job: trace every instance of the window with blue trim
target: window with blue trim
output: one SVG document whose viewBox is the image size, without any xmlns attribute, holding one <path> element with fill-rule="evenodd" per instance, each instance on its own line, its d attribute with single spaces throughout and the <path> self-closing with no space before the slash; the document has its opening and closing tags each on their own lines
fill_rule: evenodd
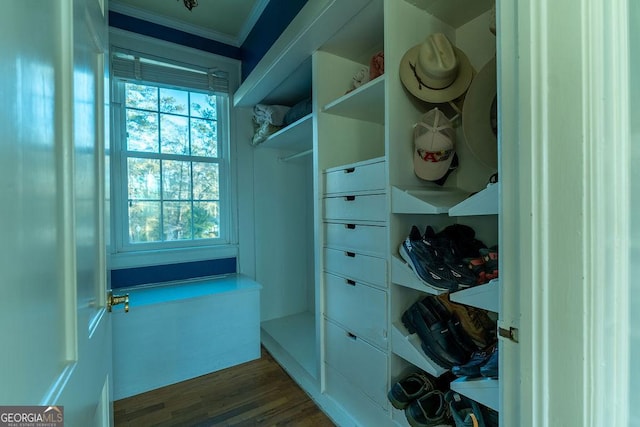
<svg viewBox="0 0 640 427">
<path fill-rule="evenodd" d="M 215 69 L 207 69 L 125 50 L 113 50 L 111 59 L 112 75 L 113 160 L 112 171 L 115 251 L 121 253 L 219 246 L 233 244 L 230 171 L 229 128 L 230 108 L 226 73 Z"/>
</svg>

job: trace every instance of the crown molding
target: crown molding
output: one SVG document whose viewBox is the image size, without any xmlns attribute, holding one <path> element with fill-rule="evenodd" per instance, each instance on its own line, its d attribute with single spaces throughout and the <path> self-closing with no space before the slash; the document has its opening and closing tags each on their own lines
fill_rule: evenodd
<svg viewBox="0 0 640 427">
<path fill-rule="evenodd" d="M 238 37 L 239 47 L 243 44 L 260 17 L 268 5 L 270 0 L 259 0 L 255 5 L 248 18 L 239 33 Z"/>
<path fill-rule="evenodd" d="M 172 19 L 138 8 L 122 3 L 116 0 L 111 0 L 109 3 L 109 10 L 118 13 L 146 21 L 178 30 L 232 46 L 236 47 L 240 47 L 244 39 L 230 37 L 229 35 L 218 32 L 177 19 Z M 251 19 L 254 19 L 255 8 L 252 12 Z M 252 24 L 258 19 L 256 17 Z M 260 4 L 266 1 L 262 0 Z"/>
</svg>

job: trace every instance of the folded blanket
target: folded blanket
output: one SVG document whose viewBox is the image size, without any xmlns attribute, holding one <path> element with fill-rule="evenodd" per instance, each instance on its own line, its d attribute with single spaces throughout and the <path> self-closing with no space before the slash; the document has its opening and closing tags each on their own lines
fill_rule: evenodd
<svg viewBox="0 0 640 427">
<path fill-rule="evenodd" d="M 303 117 L 311 113 L 312 111 L 312 102 L 311 98 L 307 98 L 292 106 L 291 108 L 287 113 L 284 118 L 283 125 L 286 126 L 293 123 Z"/>
<path fill-rule="evenodd" d="M 369 67 L 363 67 L 353 76 L 352 81 L 352 88 L 355 89 L 368 82 L 371 79 L 369 78 L 370 72 Z"/>
<path fill-rule="evenodd" d="M 285 115 L 291 107 L 279 105 L 274 105 L 258 104 L 254 106 L 254 118 L 256 122 L 260 124 L 265 123 L 277 126 L 281 126 Z"/>
<path fill-rule="evenodd" d="M 259 123 L 254 119 L 253 123 L 254 127 L 254 134 L 252 138 L 251 145 L 256 146 L 263 142 L 271 135 L 281 129 L 281 127 L 267 123 L 268 122 Z"/>
</svg>

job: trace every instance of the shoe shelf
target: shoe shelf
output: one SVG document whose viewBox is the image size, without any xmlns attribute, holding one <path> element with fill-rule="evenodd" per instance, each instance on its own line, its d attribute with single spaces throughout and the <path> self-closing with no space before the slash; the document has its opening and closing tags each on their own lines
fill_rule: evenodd
<svg viewBox="0 0 640 427">
<path fill-rule="evenodd" d="M 313 145 L 313 125 L 312 114 L 308 114 L 297 121 L 283 128 L 269 136 L 264 142 L 258 145 L 258 147 L 271 148 L 289 150 L 293 150 L 301 152 L 311 150 Z"/>
<path fill-rule="evenodd" d="M 457 205 L 467 197 L 469 194 L 458 189 L 444 189 L 406 188 L 391 186 L 391 207 L 392 213 L 401 214 L 447 214 L 451 208 Z"/>
<path fill-rule="evenodd" d="M 499 278 L 491 281 L 485 284 L 479 285 L 459 291 L 451 293 L 450 298 L 451 301 L 483 309 L 497 313 L 499 312 L 500 292 L 501 283 Z"/>
<path fill-rule="evenodd" d="M 379 124 L 384 124 L 385 119 L 384 108 L 384 86 L 385 76 L 384 74 L 369 82 L 333 101 L 324 106 L 323 112 Z"/>
<path fill-rule="evenodd" d="M 498 215 L 499 186 L 498 183 L 487 184 L 487 187 L 479 192 L 467 198 L 449 209 L 449 215 L 452 216 L 488 215 Z"/>
<path fill-rule="evenodd" d="M 499 380 L 491 378 L 474 378 L 470 379 L 466 377 L 462 377 L 450 383 L 450 388 L 455 391 L 469 398 L 494 410 L 499 411 Z"/>
<path fill-rule="evenodd" d="M 440 294 L 445 292 L 429 286 L 422 282 L 408 264 L 398 256 L 392 254 L 391 259 L 391 279 L 394 284 L 410 288 L 430 294 Z"/>
<path fill-rule="evenodd" d="M 417 334 L 409 334 L 407 330 L 401 322 L 393 322 L 391 330 L 391 340 L 393 353 L 432 375 L 438 377 L 448 371 L 448 370 L 440 366 L 425 355 L 421 347 L 421 341 Z"/>
</svg>

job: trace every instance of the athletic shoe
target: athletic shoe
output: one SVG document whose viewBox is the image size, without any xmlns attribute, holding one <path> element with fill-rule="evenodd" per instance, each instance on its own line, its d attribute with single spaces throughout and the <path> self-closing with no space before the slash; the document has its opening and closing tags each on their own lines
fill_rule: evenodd
<svg viewBox="0 0 640 427">
<path fill-rule="evenodd" d="M 493 353 L 492 351 L 479 351 L 473 353 L 470 360 L 466 364 L 453 366 L 451 369 L 452 374 L 459 377 L 465 377 L 474 378 L 482 376 L 481 371 L 481 367 L 487 363 Z"/>
<path fill-rule="evenodd" d="M 481 408 L 478 403 L 459 394 L 453 391 L 450 391 L 445 394 L 445 400 L 448 402 L 451 415 L 456 427 L 484 427 L 486 426 Z"/>
<path fill-rule="evenodd" d="M 480 373 L 483 377 L 494 378 L 498 378 L 498 364 L 499 360 L 498 353 L 498 349 L 496 345 L 495 349 L 488 359 L 485 364 L 480 367 Z"/>
<path fill-rule="evenodd" d="M 458 285 L 452 277 L 451 273 L 442 260 L 438 259 L 438 255 L 434 249 L 425 244 L 419 230 L 416 226 L 412 226 L 410 234 L 399 247 L 399 253 L 403 259 L 410 267 L 421 281 L 426 285 L 441 291 L 454 291 L 458 289 Z"/>
</svg>

